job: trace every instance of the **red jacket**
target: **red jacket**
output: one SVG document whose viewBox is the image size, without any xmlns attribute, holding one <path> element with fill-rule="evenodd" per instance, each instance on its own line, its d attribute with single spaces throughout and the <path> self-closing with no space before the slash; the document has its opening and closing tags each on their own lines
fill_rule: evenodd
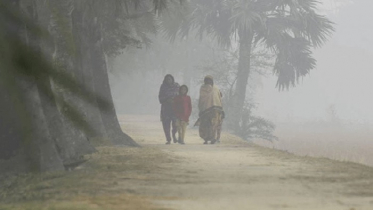
<svg viewBox="0 0 373 210">
<path fill-rule="evenodd" d="M 191 99 L 188 95 L 179 95 L 174 98 L 174 112 L 176 116 L 177 119 L 187 122 L 189 122 L 189 118 L 191 114 L 192 110 Z"/>
</svg>

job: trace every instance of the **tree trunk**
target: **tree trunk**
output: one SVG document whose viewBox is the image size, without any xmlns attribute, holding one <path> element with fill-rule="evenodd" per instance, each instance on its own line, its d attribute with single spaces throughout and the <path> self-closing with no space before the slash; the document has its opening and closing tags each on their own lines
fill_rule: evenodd
<svg viewBox="0 0 373 210">
<path fill-rule="evenodd" d="M 59 153 L 63 161 L 64 165 L 68 165 L 75 162 L 79 161 L 83 155 L 90 154 L 96 152 L 95 148 L 84 138 L 75 138 L 76 134 L 75 132 L 68 129 L 75 129 L 77 128 L 66 127 L 66 123 L 63 123 L 61 114 L 58 109 L 57 104 L 52 91 L 50 91 L 47 96 L 41 97 L 41 101 L 43 110 L 47 120 L 49 129 L 52 137 L 56 144 Z M 51 88 L 50 81 L 48 77 L 41 77 L 37 78 L 42 81 L 48 88 Z"/>
<path fill-rule="evenodd" d="M 49 130 L 48 124 L 42 108 L 42 104 L 38 87 L 35 83 L 35 79 L 33 76 L 25 77 L 18 76 L 15 83 L 20 96 L 22 105 L 15 105 L 21 108 L 17 111 L 21 114 L 19 119 L 22 123 L 22 150 L 27 154 L 25 156 L 29 171 L 37 172 L 41 172 L 59 170 L 63 170 L 63 164 Z"/>
<path fill-rule="evenodd" d="M 37 83 L 38 78 L 33 75 L 31 76 L 19 76 L 16 78 L 22 98 L 27 105 L 24 109 L 28 110 L 24 113 L 24 118 L 27 123 L 24 127 L 25 133 L 25 141 L 23 144 L 25 150 L 30 150 L 29 156 L 31 160 L 30 170 L 33 171 L 43 172 L 47 171 L 62 170 L 63 166 L 62 160 L 59 155 L 54 141 L 53 140 L 43 108 L 44 102 L 48 100 L 48 95 L 43 95 L 43 90 L 48 93 L 52 91 L 46 87 L 40 87 L 43 85 Z M 36 57 L 40 59 L 41 54 L 40 49 L 40 38 L 29 34 L 26 27 L 25 39 L 27 43 Z M 35 0 L 33 0 L 26 5 L 27 13 L 34 21 L 38 21 L 38 15 Z M 37 68 L 29 66 L 29 71 L 32 71 L 32 68 Z M 30 123 L 30 125 L 26 125 Z"/>
<path fill-rule="evenodd" d="M 30 74 L 26 75 L 23 73 L 19 74 L 20 70 L 24 70 L 30 72 L 35 71 L 35 65 L 30 62 L 26 62 L 21 65 L 14 61 L 27 60 L 24 56 L 35 56 L 35 48 L 38 44 L 37 39 L 28 33 L 28 29 L 23 25 L 15 22 L 9 22 L 11 30 L 17 32 L 9 34 L 8 41 L 10 43 L 7 56 L 8 66 L 0 70 L 1 86 L 1 91 L 2 107 L 11 113 L 2 113 L 2 121 L 10 117 L 12 118 L 7 125 L 11 132 L 1 138 L 1 142 L 5 142 L 6 147 L 11 145 L 10 149 L 14 149 L 18 150 L 18 162 L 16 162 L 8 169 L 17 171 L 20 165 L 27 167 L 22 172 L 27 172 L 31 171 L 36 172 L 63 170 L 63 165 L 49 132 L 45 116 L 41 107 L 40 94 L 35 82 L 35 75 Z M 28 14 L 32 17 L 35 15 L 34 2 L 25 6 Z M 28 52 L 20 52 L 19 49 L 23 49 L 26 42 L 29 46 Z M 22 10 L 18 0 L 13 5 L 15 9 Z M 9 144 L 9 142 L 16 142 L 16 145 Z"/>
<path fill-rule="evenodd" d="M 32 161 L 31 170 L 34 171 L 43 172 L 47 171 L 62 170 L 64 169 L 62 160 L 59 155 L 54 141 L 49 131 L 49 127 L 41 105 L 42 103 L 37 87 L 35 84 L 35 80 L 25 81 L 20 82 L 21 92 L 23 92 L 25 104 L 27 104 L 27 111 L 32 114 L 29 116 L 31 125 L 30 124 L 29 130 L 26 135 L 26 142 L 24 142 L 25 149 L 28 150 L 32 147 L 30 155 Z"/>
<path fill-rule="evenodd" d="M 16 111 L 19 111 L 19 106 L 22 104 L 20 98 L 15 96 L 16 89 L 16 85 L 11 82 L 12 75 L 10 75 L 9 69 L 4 68 L 3 63 L 0 63 L 1 67 L 0 68 L 0 120 L 0 160 L 7 160 L 19 154 L 22 142 L 22 123 L 19 116 L 21 113 Z M 9 23 L 9 28 L 5 30 L 9 37 L 12 38 L 17 35 L 19 36 L 21 26 L 16 23 Z M 8 4 L 15 9 L 20 11 L 20 0 L 13 0 Z M 6 57 L 9 61 L 14 57 L 10 55 L 13 52 L 7 52 Z M 10 171 L 16 169 L 12 166 L 8 169 L 3 169 Z M 25 164 L 19 163 L 20 166 Z"/>
<path fill-rule="evenodd" d="M 103 98 L 108 104 L 108 108 L 103 108 L 104 106 L 100 103 L 99 106 L 100 112 L 108 137 L 114 145 L 119 145 L 138 146 L 136 142 L 122 131 L 118 121 L 115 109 L 111 92 L 104 54 L 102 49 L 100 41 L 97 41 L 92 50 L 93 77 L 96 93 L 99 97 Z"/>
<path fill-rule="evenodd" d="M 14 96 L 9 89 L 13 89 L 1 81 L 0 84 L 0 101 L 1 99 L 0 108 L 0 140 L 1 138 L 0 145 L 0 159 L 8 160 L 10 158 L 14 156 L 18 153 L 21 146 L 22 139 L 21 130 L 21 122 L 17 114 L 17 107 L 12 100 L 12 96 Z M 0 77 L 5 78 L 3 69 L 0 69 Z"/>
<path fill-rule="evenodd" d="M 1 146 L 5 146 L 13 150 L 12 154 L 8 154 L 5 158 L 9 158 L 14 155 L 16 151 L 20 161 L 15 163 L 10 170 L 18 171 L 19 168 L 26 167 L 22 172 L 41 172 L 61 170 L 64 169 L 61 158 L 58 153 L 54 142 L 52 139 L 48 128 L 46 119 L 41 106 L 40 96 L 33 77 L 25 77 L 14 74 L 15 70 L 12 69 L 8 70 L 2 70 L 1 75 L 2 78 L 7 80 L 6 84 L 2 84 L 1 98 L 3 102 L 1 107 L 8 111 L 14 111 L 1 114 L 2 121 L 11 118 L 12 120 L 8 121 L 6 127 L 9 133 L 6 135 L 2 135 Z"/>
<path fill-rule="evenodd" d="M 75 65 L 77 72 L 76 71 L 77 78 L 91 94 L 91 98 L 95 98 L 95 90 L 93 81 L 91 57 L 90 44 L 87 38 L 87 27 L 84 23 L 84 11 L 78 7 L 80 6 L 75 3 L 75 8 L 72 13 L 73 33 L 75 42 L 76 50 L 76 56 Z M 101 117 L 100 110 L 99 112 L 97 101 L 93 101 L 90 103 L 84 101 L 84 109 L 86 120 L 91 126 L 95 132 L 88 135 L 89 140 L 94 142 L 101 141 L 107 138 L 107 134 L 103 123 Z"/>
<path fill-rule="evenodd" d="M 39 92 L 43 91 L 44 94 L 40 94 L 41 107 L 43 111 L 51 137 L 54 141 L 58 152 L 64 164 L 66 165 L 79 160 L 81 156 L 92 153 L 96 151 L 85 139 L 75 138 L 74 132 L 66 127 L 62 120 L 62 117 L 57 105 L 52 89 L 51 82 L 49 76 L 45 74 L 41 74 L 35 79 Z M 28 6 L 30 15 L 32 16 L 34 21 L 40 23 L 40 25 L 47 27 L 50 21 L 50 15 L 43 17 L 46 22 L 41 21 L 37 13 L 46 14 L 46 10 L 40 10 L 46 5 L 38 5 L 35 0 L 29 2 L 33 5 Z M 40 58 L 42 55 L 42 48 L 46 51 L 45 55 L 50 55 L 51 53 L 49 49 L 45 43 L 42 43 L 39 37 L 32 38 L 33 46 Z M 49 57 L 48 61 L 52 61 L 52 56 L 50 56 L 45 56 L 46 60 Z"/>
<path fill-rule="evenodd" d="M 233 128 L 238 128 L 242 113 L 245 103 L 246 96 L 246 92 L 250 70 L 250 56 L 251 52 L 253 35 L 252 34 L 248 35 L 242 34 L 244 33 L 239 33 L 239 57 L 238 66 L 237 79 L 234 97 L 233 103 L 230 110 L 229 115 L 231 115 L 232 123 Z"/>
<path fill-rule="evenodd" d="M 91 28 L 91 32 L 88 36 L 90 40 L 90 51 L 92 56 L 91 58 L 94 87 L 97 96 L 105 100 L 109 107 L 104 108 L 105 106 L 99 103 L 99 108 L 102 120 L 109 139 L 115 145 L 119 145 L 138 146 L 138 144 L 130 137 L 122 131 L 118 121 L 114 105 L 110 87 L 108 74 L 105 56 L 102 45 L 102 36 L 101 31 L 100 22 L 96 20 L 95 23 L 88 24 Z"/>
<path fill-rule="evenodd" d="M 51 31 L 55 38 L 55 45 L 54 60 L 57 68 L 61 71 L 67 71 L 71 77 L 77 80 L 76 75 L 76 71 L 74 71 L 75 45 L 72 33 L 73 28 L 71 16 L 72 2 L 70 1 L 52 1 L 53 6 L 51 8 L 52 11 L 50 27 Z M 59 123 L 62 122 L 62 128 L 64 128 L 64 139 L 56 137 L 56 141 L 59 145 L 60 151 L 63 156 L 66 163 L 70 163 L 78 160 L 82 155 L 89 154 L 96 151 L 93 146 L 89 143 L 87 138 L 83 132 L 76 127 L 66 116 L 70 115 L 71 110 L 70 110 L 57 102 L 59 110 L 62 114 L 58 122 L 54 119 L 50 119 L 55 123 Z M 75 94 L 54 84 L 53 89 L 55 90 L 57 97 L 60 97 L 68 103 L 72 105 L 80 112 L 82 112 L 83 102 Z M 57 125 L 52 125 L 54 130 L 58 129 Z M 49 85 L 50 85 L 50 81 L 45 81 Z"/>
</svg>

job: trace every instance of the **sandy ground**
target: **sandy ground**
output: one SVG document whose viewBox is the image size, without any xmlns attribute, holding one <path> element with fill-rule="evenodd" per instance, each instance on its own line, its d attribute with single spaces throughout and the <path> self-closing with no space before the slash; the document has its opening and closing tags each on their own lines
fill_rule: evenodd
<svg viewBox="0 0 373 210">
<path fill-rule="evenodd" d="M 300 157 L 284 152 L 268 149 L 247 143 L 232 135 L 224 134 L 220 145 L 203 145 L 196 130 L 188 129 L 185 145 L 166 145 L 158 117 L 148 116 L 121 116 L 119 119 L 124 130 L 131 135 L 145 148 L 152 148 L 162 151 L 175 160 L 163 163 L 157 170 L 151 171 L 146 180 L 126 180 L 119 184 L 138 195 L 151 197 L 154 203 L 168 209 L 260 209 L 276 209 L 361 210 L 373 210 L 373 168 L 353 163 L 336 161 L 323 158 Z"/>
</svg>

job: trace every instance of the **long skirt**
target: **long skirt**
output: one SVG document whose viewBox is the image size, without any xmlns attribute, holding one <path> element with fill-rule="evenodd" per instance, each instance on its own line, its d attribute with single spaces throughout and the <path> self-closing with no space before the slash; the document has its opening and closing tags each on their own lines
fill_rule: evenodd
<svg viewBox="0 0 373 210">
<path fill-rule="evenodd" d="M 212 109 L 205 113 L 200 117 L 199 133 L 200 137 L 206 141 L 212 141 L 217 140 L 218 134 L 219 129 L 221 129 L 222 119 L 222 115 L 221 110 L 213 109 Z"/>
</svg>

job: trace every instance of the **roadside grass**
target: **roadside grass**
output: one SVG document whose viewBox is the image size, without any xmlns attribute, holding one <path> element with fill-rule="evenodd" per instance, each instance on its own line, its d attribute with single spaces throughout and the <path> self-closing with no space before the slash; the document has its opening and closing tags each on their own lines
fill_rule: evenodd
<svg viewBox="0 0 373 210">
<path fill-rule="evenodd" d="M 272 143 L 264 140 L 254 140 L 253 142 L 262 146 L 292 153 L 300 156 L 319 157 L 324 157 L 346 162 L 353 162 L 370 166 L 373 166 L 373 143 L 372 139 L 373 135 L 373 131 L 368 127 L 347 125 L 333 126 L 326 124 L 315 124 L 298 125 L 296 124 L 279 124 L 275 134 L 280 140 Z"/>
<path fill-rule="evenodd" d="M 150 202 L 153 198 L 136 195 L 135 191 L 120 184 L 125 180 L 131 179 L 136 180 L 144 180 L 149 179 L 150 173 L 160 168 L 162 163 L 175 161 L 170 156 L 157 149 L 153 148 L 103 147 L 97 147 L 98 152 L 94 154 L 86 156 L 87 162 L 71 171 L 36 174 L 22 174 L 15 176 L 8 177 L 0 182 L 0 209 L 24 209 L 31 210 L 35 209 L 50 210 L 100 209 L 163 209 Z"/>
</svg>

